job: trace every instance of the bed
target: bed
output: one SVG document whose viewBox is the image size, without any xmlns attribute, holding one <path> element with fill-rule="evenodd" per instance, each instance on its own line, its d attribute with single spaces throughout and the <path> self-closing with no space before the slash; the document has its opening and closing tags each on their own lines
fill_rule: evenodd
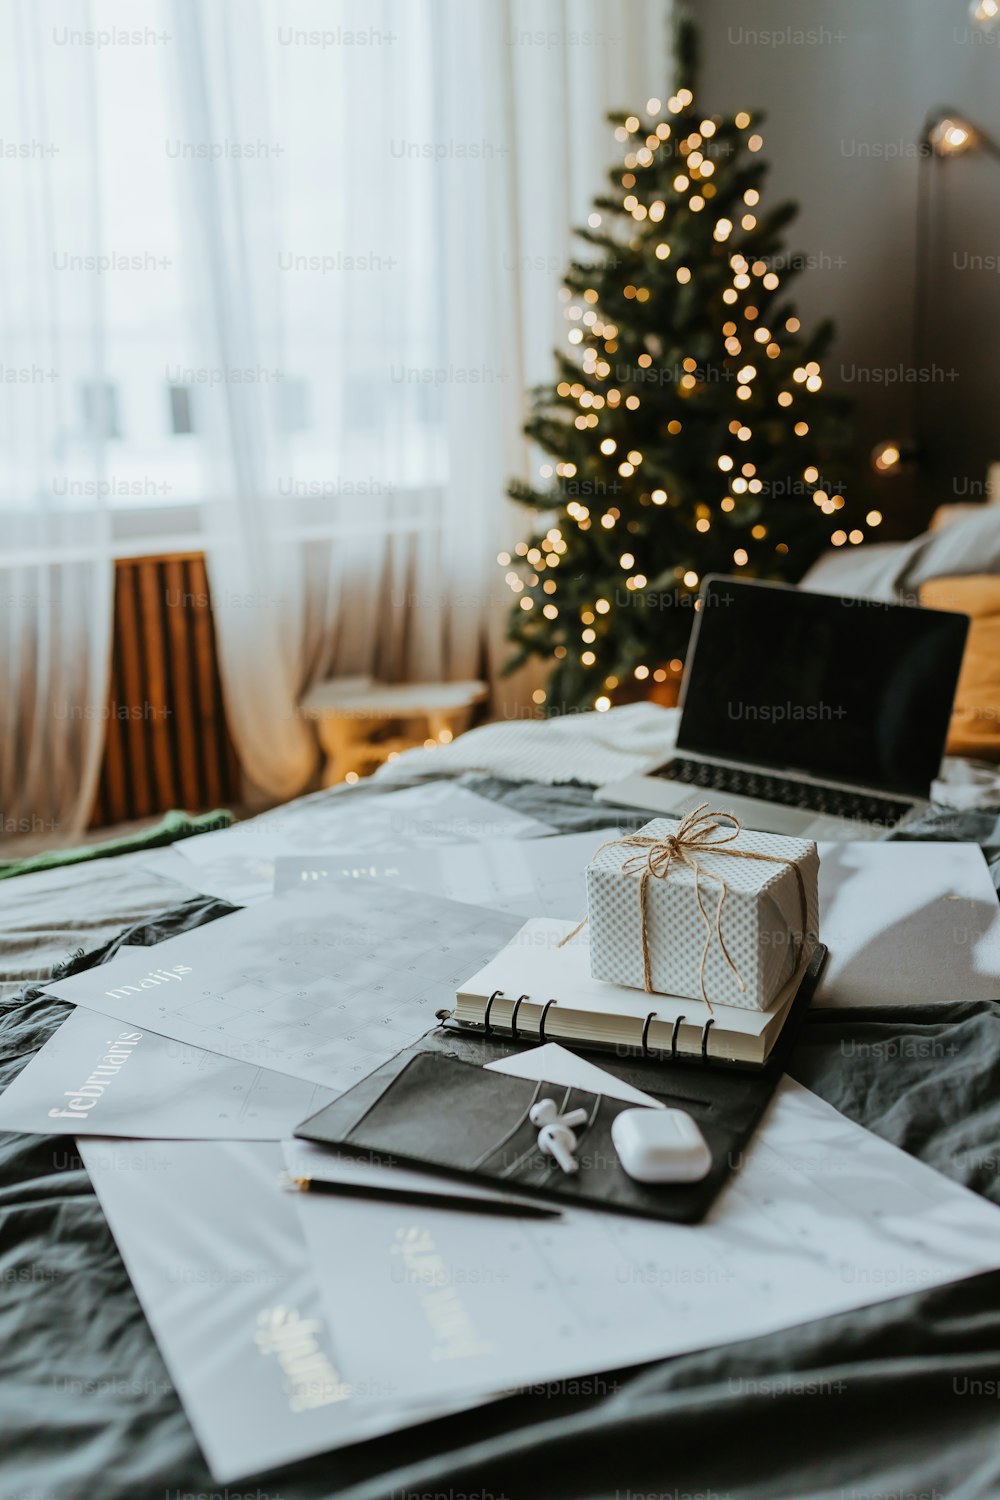
<svg viewBox="0 0 1000 1500">
<path fill-rule="evenodd" d="M 322 1496 L 550 1500 L 592 1497 L 735 1500 L 961 1496 L 963 1500 L 1000 1495 L 1000 1273 L 983 1276 L 748 1342 L 521 1394 L 462 1415 L 222 1488 L 210 1478 L 73 1144 L 49 1138 L 2 1135 L 0 1147 L 0 1500 L 160 1500 L 192 1494 L 315 1500 Z M 792 1075 L 852 1118 L 990 1199 L 1000 1203 L 1000 981 L 995 1002 L 969 1002 L 959 993 L 918 1011 L 817 1012 L 806 1020 L 788 1067 Z M 61 965 L 90 965 L 123 938 L 147 944 L 232 909 L 148 872 L 142 855 L 131 854 L 9 881 L 0 890 L 0 1087 L 6 1084 L 59 1023 L 68 1008 L 42 994 L 39 985 Z M 570 832 L 600 827 L 608 820 L 587 785 L 508 780 L 443 759 L 435 764 L 476 791 Z M 913 833 L 921 838 L 976 840 L 1000 885 L 1000 799 L 959 811 L 936 806 Z M 420 768 L 321 796 L 378 797 L 424 773 Z M 914 1041 L 887 1067 L 882 1042 L 903 1037 Z"/>
</svg>

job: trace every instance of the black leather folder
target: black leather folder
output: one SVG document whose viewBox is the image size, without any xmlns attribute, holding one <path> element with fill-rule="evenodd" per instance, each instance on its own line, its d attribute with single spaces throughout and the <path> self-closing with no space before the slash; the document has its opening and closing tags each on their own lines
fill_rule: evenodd
<svg viewBox="0 0 1000 1500">
<path fill-rule="evenodd" d="M 783 1063 L 818 982 L 827 952 L 821 945 L 806 970 L 779 1042 L 765 1068 L 749 1070 L 632 1054 L 601 1054 L 600 1063 L 606 1070 L 670 1106 L 684 1109 L 696 1120 L 712 1152 L 713 1167 L 701 1183 L 650 1186 L 633 1181 L 620 1166 L 610 1135 L 612 1121 L 621 1110 L 636 1107 L 607 1096 L 484 1070 L 484 1064 L 528 1049 L 531 1044 L 442 1025 L 396 1056 L 297 1128 L 296 1136 L 390 1166 L 414 1167 L 562 1202 L 692 1224 L 703 1218 L 729 1175 L 735 1170 L 783 1072 Z M 537 1099 L 554 1097 L 562 1112 L 581 1107 L 588 1110 L 588 1123 L 576 1129 L 579 1172 L 569 1175 L 540 1150 L 527 1112 Z"/>
</svg>

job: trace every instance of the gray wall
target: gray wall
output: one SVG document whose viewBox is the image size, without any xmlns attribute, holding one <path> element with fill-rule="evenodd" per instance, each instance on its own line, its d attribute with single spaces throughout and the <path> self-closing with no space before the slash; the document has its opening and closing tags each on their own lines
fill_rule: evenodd
<svg viewBox="0 0 1000 1500">
<path fill-rule="evenodd" d="M 917 479 L 871 480 L 872 502 L 884 510 L 887 533 L 910 534 L 939 503 L 981 496 L 988 463 L 1000 457 L 997 411 L 1000 326 L 1000 159 L 983 154 L 921 165 L 916 148 L 926 114 L 947 103 L 1000 141 L 1000 28 L 988 37 L 971 24 L 965 0 L 756 0 L 702 0 L 691 8 L 701 26 L 703 59 L 700 99 L 707 111 L 764 110 L 763 156 L 772 166 L 765 202 L 792 196 L 802 209 L 790 230 L 788 248 L 812 257 L 795 290 L 804 321 L 832 315 L 839 333 L 826 372 L 829 386 L 855 399 L 861 455 L 882 437 L 908 435 L 913 426 L 914 386 L 885 383 L 889 372 L 914 370 L 914 244 L 919 171 L 929 184 L 932 225 L 930 290 L 923 366 L 933 375 L 918 394 L 923 462 Z"/>
</svg>

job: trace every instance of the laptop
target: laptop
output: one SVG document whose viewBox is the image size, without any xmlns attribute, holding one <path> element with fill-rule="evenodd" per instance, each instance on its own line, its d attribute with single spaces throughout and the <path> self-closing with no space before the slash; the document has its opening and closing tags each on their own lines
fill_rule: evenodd
<svg viewBox="0 0 1000 1500">
<path fill-rule="evenodd" d="M 681 692 L 682 709 L 674 754 L 644 771 L 597 789 L 597 800 L 680 816 L 703 803 L 734 813 L 749 828 L 816 839 L 872 839 L 912 821 L 925 810 L 943 753 L 968 626 L 967 615 L 803 591 L 792 586 L 709 575 L 700 594 Z"/>
</svg>

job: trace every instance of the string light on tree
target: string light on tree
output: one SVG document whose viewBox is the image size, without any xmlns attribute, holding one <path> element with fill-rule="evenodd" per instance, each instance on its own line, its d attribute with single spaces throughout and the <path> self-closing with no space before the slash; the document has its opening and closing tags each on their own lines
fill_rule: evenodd
<svg viewBox="0 0 1000 1500">
<path fill-rule="evenodd" d="M 696 90 L 696 33 L 684 19 L 677 26 L 677 93 L 612 119 L 621 157 L 579 235 L 586 248 L 563 278 L 566 346 L 557 355 L 556 383 L 536 394 L 526 433 L 548 458 L 536 484 L 515 482 L 508 493 L 536 516 L 537 533 L 497 558 L 514 597 L 509 633 L 516 648 L 511 668 L 537 655 L 553 667 L 540 707 L 548 714 L 581 707 L 607 711 L 615 693 L 663 684 L 680 671 L 701 580 L 709 571 L 795 580 L 826 545 L 859 545 L 883 516 L 851 495 L 846 407 L 824 389 L 822 359 L 833 333 L 829 323 L 805 333 L 788 293 L 799 265 L 784 253 L 782 234 L 796 208 L 765 203 L 762 119 L 743 110 L 731 117 L 708 113 Z"/>
</svg>

